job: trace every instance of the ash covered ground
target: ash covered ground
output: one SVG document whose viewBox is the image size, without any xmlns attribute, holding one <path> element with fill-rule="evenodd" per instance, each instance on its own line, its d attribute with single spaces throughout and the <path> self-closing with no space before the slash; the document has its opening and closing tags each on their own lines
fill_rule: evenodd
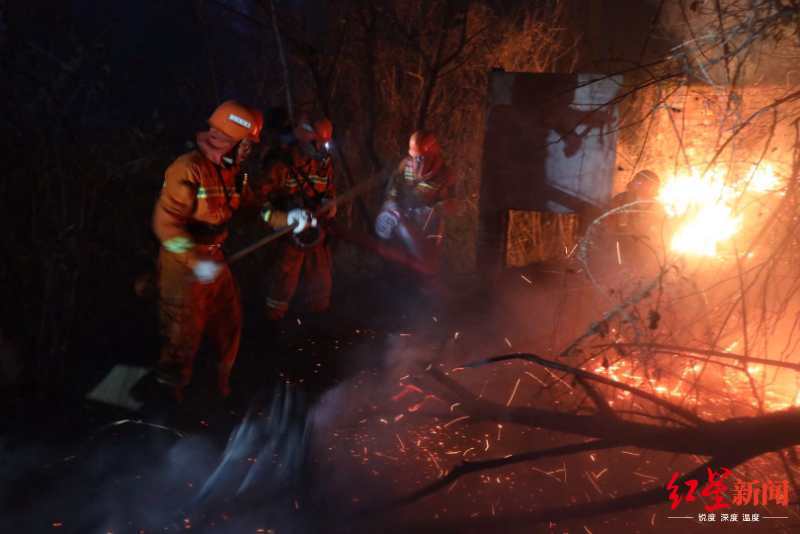
<svg viewBox="0 0 800 534">
<path fill-rule="evenodd" d="M 261 320 L 257 298 L 244 298 L 247 322 L 234 380 L 235 397 L 224 403 L 212 396 L 201 353 L 196 383 L 185 404 L 177 408 L 155 399 L 135 413 L 83 400 L 88 382 L 60 401 L 11 399 L 8 429 L 3 438 L 4 464 L 1 530 L 5 532 L 253 532 L 582 532 L 676 532 L 665 490 L 663 505 L 570 520 L 531 522 L 525 518 L 542 509 L 596 502 L 665 485 L 673 471 L 688 472 L 699 464 L 694 459 L 624 447 L 540 459 L 466 474 L 425 495 L 414 493 L 441 480 L 461 463 L 506 458 L 514 454 L 580 442 L 585 438 L 515 424 L 473 419 L 433 376 L 439 370 L 482 398 L 512 407 L 556 408 L 571 405 L 580 394 L 571 378 L 523 361 L 509 361 L 477 368 L 463 368 L 464 364 L 499 354 L 522 351 L 551 355 L 573 340 L 608 304 L 581 274 L 559 267 L 513 271 L 490 290 L 474 291 L 473 280 L 453 280 L 445 300 L 434 302 L 394 277 L 374 277 L 369 283 L 338 281 L 335 301 L 343 304 L 324 317 L 310 318 L 301 312 L 270 326 Z M 135 333 L 119 334 L 115 361 L 145 364 Z M 680 525 L 684 532 L 706 531 L 710 526 L 687 521 Z M 768 525 L 727 525 L 757 532 Z M 145 321 L 145 306 L 129 319 Z M 698 514 L 701 503 L 681 515 Z"/>
</svg>

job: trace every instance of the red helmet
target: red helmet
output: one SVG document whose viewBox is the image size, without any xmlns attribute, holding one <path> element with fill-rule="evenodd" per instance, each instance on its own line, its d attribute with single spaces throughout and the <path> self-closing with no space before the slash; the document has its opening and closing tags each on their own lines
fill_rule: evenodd
<svg viewBox="0 0 800 534">
<path fill-rule="evenodd" d="M 434 134 L 428 131 L 416 131 L 411 137 L 409 141 L 409 155 L 414 159 L 416 168 L 418 173 L 424 176 L 429 176 L 437 172 L 442 167 L 443 163 L 441 148 Z"/>
<path fill-rule="evenodd" d="M 258 142 L 260 139 L 260 131 L 263 126 L 263 116 L 259 111 L 251 109 L 233 100 L 228 100 L 217 107 L 208 120 L 209 125 L 227 135 L 238 142 L 246 138 Z"/>
<path fill-rule="evenodd" d="M 441 149 L 435 136 L 432 132 L 426 131 L 416 131 L 411 135 L 409 142 L 409 155 L 415 158 L 421 156 L 426 160 L 437 159 L 441 154 Z"/>
<path fill-rule="evenodd" d="M 326 118 L 320 119 L 312 123 L 308 118 L 307 115 L 303 115 L 299 121 L 295 131 L 296 137 L 302 142 L 310 142 L 317 141 L 321 143 L 325 143 L 332 140 L 333 126 L 330 120 Z"/>
<path fill-rule="evenodd" d="M 324 143 L 330 141 L 332 138 L 333 130 L 333 126 L 330 120 L 326 118 L 322 118 L 314 123 L 313 128 L 316 138 L 319 142 Z"/>
</svg>

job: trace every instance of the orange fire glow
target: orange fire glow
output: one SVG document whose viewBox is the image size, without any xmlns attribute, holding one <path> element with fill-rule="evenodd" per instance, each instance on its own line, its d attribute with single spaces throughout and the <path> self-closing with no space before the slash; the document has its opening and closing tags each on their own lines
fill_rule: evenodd
<svg viewBox="0 0 800 534">
<path fill-rule="evenodd" d="M 771 163 L 755 164 L 740 177 L 736 178 L 722 165 L 703 173 L 696 169 L 689 172 L 677 172 L 666 180 L 659 191 L 658 200 L 663 206 L 667 217 L 676 221 L 677 225 L 671 240 L 671 250 L 688 255 L 712 257 L 718 255 L 718 247 L 740 232 L 744 225 L 743 200 L 745 196 L 760 195 L 776 191 L 782 185 Z"/>
</svg>

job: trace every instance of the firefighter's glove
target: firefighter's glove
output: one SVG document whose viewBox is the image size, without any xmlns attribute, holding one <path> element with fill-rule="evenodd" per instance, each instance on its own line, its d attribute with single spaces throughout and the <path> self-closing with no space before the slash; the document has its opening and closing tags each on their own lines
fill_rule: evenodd
<svg viewBox="0 0 800 534">
<path fill-rule="evenodd" d="M 308 227 L 316 227 L 317 223 L 316 218 L 309 212 L 306 210 L 297 208 L 289 211 L 287 217 L 287 224 L 291 226 L 295 226 L 293 233 L 298 234 L 300 233 Z"/>
<path fill-rule="evenodd" d="M 208 260 L 200 260 L 195 265 L 193 272 L 198 281 L 204 284 L 212 283 L 217 277 L 222 269 L 222 264 Z"/>
</svg>

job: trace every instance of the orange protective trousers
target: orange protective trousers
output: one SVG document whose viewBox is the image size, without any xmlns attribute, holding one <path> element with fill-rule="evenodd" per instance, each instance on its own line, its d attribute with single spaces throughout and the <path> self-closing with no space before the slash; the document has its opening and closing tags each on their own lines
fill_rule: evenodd
<svg viewBox="0 0 800 534">
<path fill-rule="evenodd" d="M 291 243 L 283 242 L 279 254 L 279 259 L 269 287 L 266 305 L 268 318 L 274 320 L 283 318 L 296 291 L 302 274 L 307 290 L 309 310 L 313 312 L 322 312 L 329 308 L 332 288 L 331 255 L 329 246 L 325 243 L 309 248 L 301 248 Z"/>
<path fill-rule="evenodd" d="M 218 386 L 222 397 L 229 395 L 229 378 L 239 349 L 242 319 L 239 292 L 231 272 L 226 264 L 213 283 L 202 284 L 195 279 L 190 269 L 178 260 L 177 256 L 162 249 L 159 256 L 160 323 L 165 341 L 161 353 L 158 368 L 159 377 L 175 385 L 179 396 L 191 380 L 195 357 L 206 334 L 218 356 Z M 211 254 L 211 259 L 223 261 L 222 253 L 218 249 Z"/>
</svg>

